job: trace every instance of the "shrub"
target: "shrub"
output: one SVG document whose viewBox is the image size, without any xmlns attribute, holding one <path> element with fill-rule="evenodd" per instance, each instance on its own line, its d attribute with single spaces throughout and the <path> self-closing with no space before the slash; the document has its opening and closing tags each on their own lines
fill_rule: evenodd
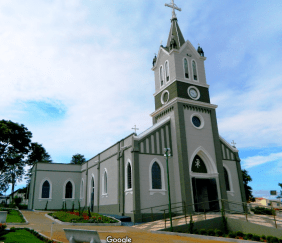
<svg viewBox="0 0 282 243">
<path fill-rule="evenodd" d="M 237 235 L 233 232 L 230 232 L 228 235 L 228 237 L 233 238 L 237 237 L 235 236 Z"/>
<path fill-rule="evenodd" d="M 6 230 L 4 229 L 8 226 L 5 224 L 0 223 L 0 232 L 4 230 Z"/>
<path fill-rule="evenodd" d="M 254 208 L 250 210 L 252 211 L 256 214 L 269 215 L 275 215 L 275 210 L 263 207 L 257 206 Z"/>
<path fill-rule="evenodd" d="M 15 227 L 11 227 L 10 230 L 10 232 L 15 232 L 16 231 Z"/>
<path fill-rule="evenodd" d="M 222 236 L 223 234 L 223 232 L 221 230 L 215 229 L 215 235 L 218 236 Z"/>
<path fill-rule="evenodd" d="M 253 235 L 254 234 L 248 233 L 246 236 L 247 239 L 252 239 Z"/>
<path fill-rule="evenodd" d="M 193 229 L 193 234 L 199 234 L 199 233 L 198 229 Z"/>
<path fill-rule="evenodd" d="M 253 241 L 260 241 L 260 236 L 254 234 L 252 238 Z"/>
<path fill-rule="evenodd" d="M 263 235 L 260 237 L 264 240 L 267 238 L 265 237 L 267 236 Z"/>
<path fill-rule="evenodd" d="M 17 207 L 22 201 L 24 199 L 21 197 L 15 196 L 14 201 Z"/>
<path fill-rule="evenodd" d="M 202 235 L 206 235 L 207 233 L 208 232 L 204 229 L 200 229 L 199 233 Z"/>
<path fill-rule="evenodd" d="M 266 238 L 267 242 L 272 242 L 273 237 L 271 236 L 267 236 Z"/>
<path fill-rule="evenodd" d="M 214 236 L 215 234 L 215 230 L 211 229 L 209 229 L 208 231 L 207 229 L 207 234 L 211 236 Z"/>
<path fill-rule="evenodd" d="M 17 208 L 22 209 L 27 209 L 28 207 L 28 205 L 21 204 L 17 206 L 19 207 Z"/>
<path fill-rule="evenodd" d="M 236 234 L 238 237 L 243 237 L 244 235 L 244 233 L 240 231 L 237 231 Z"/>
<path fill-rule="evenodd" d="M 277 237 L 273 237 L 272 240 L 273 243 L 278 243 L 279 241 L 279 239 Z"/>
</svg>

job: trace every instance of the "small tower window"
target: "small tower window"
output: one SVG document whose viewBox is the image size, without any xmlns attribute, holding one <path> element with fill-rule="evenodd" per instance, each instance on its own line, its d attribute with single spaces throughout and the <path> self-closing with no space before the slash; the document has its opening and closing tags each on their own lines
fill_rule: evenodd
<svg viewBox="0 0 282 243">
<path fill-rule="evenodd" d="M 196 63 L 193 59 L 192 63 L 193 73 L 194 80 L 197 80 L 197 72 L 196 67 Z"/>
<path fill-rule="evenodd" d="M 169 79 L 169 72 L 168 61 L 166 61 L 165 64 L 165 70 L 166 80 L 168 83 Z"/>
<path fill-rule="evenodd" d="M 160 70 L 160 83 L 162 87 L 164 83 L 163 74 L 163 68 L 161 65 Z"/>
<path fill-rule="evenodd" d="M 189 79 L 189 73 L 188 66 L 188 62 L 186 58 L 184 58 L 184 66 L 185 78 Z"/>
</svg>

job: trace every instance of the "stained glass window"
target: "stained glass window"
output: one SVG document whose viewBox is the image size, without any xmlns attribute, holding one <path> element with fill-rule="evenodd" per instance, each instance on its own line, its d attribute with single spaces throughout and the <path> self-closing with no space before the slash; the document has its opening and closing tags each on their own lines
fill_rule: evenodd
<svg viewBox="0 0 282 243">
<path fill-rule="evenodd" d="M 47 180 L 43 183 L 42 188 L 42 198 L 49 198 L 50 196 L 50 185 L 48 181 Z"/>
<path fill-rule="evenodd" d="M 152 189 L 162 189 L 161 174 L 161 169 L 158 163 L 156 162 L 154 162 L 152 168 Z"/>
<path fill-rule="evenodd" d="M 70 181 L 66 184 L 65 193 L 65 198 L 72 198 L 72 183 Z"/>
<path fill-rule="evenodd" d="M 184 60 L 184 66 L 185 74 L 185 78 L 189 78 L 188 64 L 186 57 Z"/>
<path fill-rule="evenodd" d="M 192 61 L 193 73 L 194 80 L 197 80 L 197 75 L 196 64 L 194 60 Z"/>
</svg>

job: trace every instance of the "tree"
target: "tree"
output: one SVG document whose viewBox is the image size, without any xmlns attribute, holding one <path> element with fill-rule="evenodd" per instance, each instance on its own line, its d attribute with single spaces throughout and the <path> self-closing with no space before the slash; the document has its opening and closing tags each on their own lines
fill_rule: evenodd
<svg viewBox="0 0 282 243">
<path fill-rule="evenodd" d="M 280 191 L 280 195 L 277 196 L 278 199 L 281 199 L 282 197 L 282 191 Z M 282 188 L 282 183 L 278 183 L 278 186 L 280 186 L 282 190 Z"/>
<path fill-rule="evenodd" d="M 250 175 L 249 176 L 248 171 L 244 170 L 242 170 L 243 181 L 245 192 L 247 202 L 252 201 L 252 202 L 256 200 L 255 199 L 252 194 L 252 188 L 249 186 L 248 185 L 249 182 L 253 180 L 252 179 Z"/>
<path fill-rule="evenodd" d="M 76 154 L 72 156 L 72 159 L 70 163 L 73 164 L 81 164 L 85 162 L 86 162 L 86 160 L 84 156 L 85 155 L 78 154 Z"/>
<path fill-rule="evenodd" d="M 10 182 L 12 185 L 12 193 L 14 192 L 14 188 L 17 180 L 20 181 L 24 173 L 25 157 L 29 153 L 32 134 L 23 124 L 20 125 L 11 121 L 1 120 L 0 123 L 0 191 L 6 191 Z"/>
</svg>

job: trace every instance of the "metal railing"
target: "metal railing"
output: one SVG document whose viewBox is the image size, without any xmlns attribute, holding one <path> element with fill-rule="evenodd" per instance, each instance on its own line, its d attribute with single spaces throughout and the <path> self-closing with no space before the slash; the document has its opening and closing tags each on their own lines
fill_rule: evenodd
<svg viewBox="0 0 282 243">
<path fill-rule="evenodd" d="M 264 219 L 273 220 L 276 228 L 277 228 L 277 222 L 282 222 L 282 220 L 277 219 L 276 214 L 282 212 L 282 210 L 276 210 L 271 206 L 255 205 L 255 207 L 251 204 L 243 202 L 236 202 L 230 201 L 223 199 L 218 200 L 214 200 L 197 203 L 191 204 L 187 204 L 183 201 L 184 202 L 171 203 L 172 217 L 173 221 L 183 218 L 185 219 L 185 224 L 188 224 L 187 217 L 190 217 L 191 220 L 193 220 L 193 216 L 203 215 L 205 220 L 207 219 L 207 214 L 217 213 L 221 212 L 224 217 L 226 214 L 241 214 L 245 216 L 245 220 L 248 221 L 252 211 L 259 212 L 258 206 L 261 210 L 256 216 Z M 135 214 L 141 214 L 141 222 L 146 222 L 158 220 L 164 220 L 165 228 L 166 230 L 167 226 L 167 221 L 170 220 L 168 212 L 168 203 L 163 205 L 155 206 L 131 211 Z M 207 203 L 209 206 L 214 203 L 218 202 L 218 208 L 210 209 L 210 207 L 206 207 Z M 193 212 L 187 210 L 189 207 L 193 209 Z M 268 208 L 270 210 L 264 210 Z M 267 211 L 269 213 L 263 213 Z M 146 219 L 146 221 L 143 220 Z"/>
</svg>

